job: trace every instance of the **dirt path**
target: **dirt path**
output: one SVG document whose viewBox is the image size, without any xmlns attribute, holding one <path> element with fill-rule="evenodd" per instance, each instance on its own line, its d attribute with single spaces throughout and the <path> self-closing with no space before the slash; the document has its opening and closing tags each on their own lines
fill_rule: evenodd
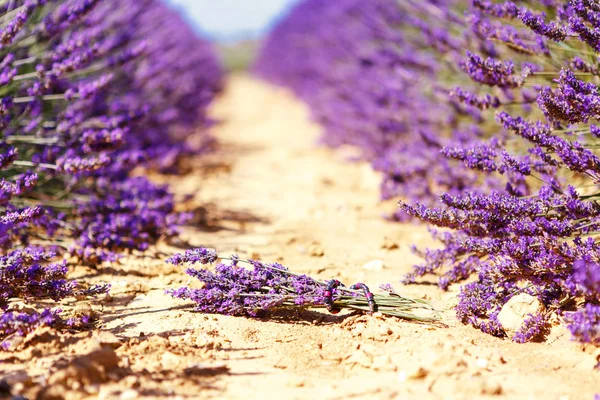
<svg viewBox="0 0 600 400">
<path fill-rule="evenodd" d="M 137 255 L 99 271 L 77 268 L 74 276 L 93 276 L 94 280 L 113 283 L 112 298 L 98 300 L 90 305 L 104 319 L 100 332 L 64 336 L 47 332 L 28 339 L 13 353 L 0 359 L 15 390 L 35 395 L 43 385 L 52 385 L 45 393 L 75 398 L 190 398 L 209 397 L 231 399 L 274 398 L 290 399 L 395 398 L 469 399 L 480 398 L 559 399 L 592 399 L 594 392 L 600 392 L 600 373 L 592 371 L 598 351 L 571 343 L 562 328 L 555 328 L 547 342 L 521 345 L 488 336 L 457 322 L 451 309 L 457 292 L 442 293 L 430 286 L 397 287 L 406 295 L 425 297 L 444 312 L 446 327 L 364 316 L 333 316 L 307 311 L 297 316 L 278 316 L 263 320 L 197 314 L 184 302 L 164 296 L 164 289 L 189 283 L 182 269 L 165 266 L 164 255 L 154 258 Z M 214 131 L 221 144 L 219 154 L 199 162 L 186 177 L 165 179 L 181 194 L 195 193 L 185 206 L 197 211 L 196 227 L 187 228 L 183 238 L 193 245 L 215 247 L 221 252 L 279 262 L 299 272 L 306 272 L 324 279 L 337 278 L 346 282 L 364 281 L 373 288 L 385 282 L 395 284 L 417 259 L 410 252 L 409 245 L 429 242 L 425 227 L 385 222 L 380 216 L 394 206 L 378 204 L 378 178 L 367 165 L 346 162 L 348 151 L 332 151 L 315 147 L 319 129 L 310 123 L 306 109 L 286 93 L 240 75 L 231 79 L 227 92 L 214 107 L 214 116 L 226 121 Z M 165 245 L 159 249 L 169 254 L 179 250 Z"/>
</svg>

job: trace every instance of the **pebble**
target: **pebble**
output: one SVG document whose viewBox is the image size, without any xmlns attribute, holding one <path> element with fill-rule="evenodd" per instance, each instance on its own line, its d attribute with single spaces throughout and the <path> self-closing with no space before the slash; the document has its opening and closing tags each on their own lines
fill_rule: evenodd
<svg viewBox="0 0 600 400">
<path fill-rule="evenodd" d="M 384 268 L 384 264 L 382 260 L 376 259 L 378 260 L 374 260 L 367 262 L 369 263 L 364 264 L 362 268 L 367 270 L 378 271 L 383 269 Z"/>
<path fill-rule="evenodd" d="M 487 368 L 489 363 L 487 359 L 481 358 L 477 358 L 475 363 L 478 368 L 481 369 L 485 369 Z"/>
<path fill-rule="evenodd" d="M 394 241 L 387 237 L 385 237 L 381 245 L 382 250 L 383 249 L 390 250 L 394 250 L 399 248 L 399 245 Z"/>
<path fill-rule="evenodd" d="M 309 255 L 315 257 L 321 257 L 325 254 L 323 249 L 318 245 L 311 245 L 309 249 Z"/>
<path fill-rule="evenodd" d="M 132 389 L 130 389 L 122 392 L 119 398 L 122 400 L 124 400 L 137 399 L 139 396 L 138 392 Z"/>
<path fill-rule="evenodd" d="M 175 354 L 171 352 L 167 351 L 162 354 L 161 360 L 162 362 L 162 367 L 167 370 L 173 370 L 177 368 L 179 366 L 180 362 L 180 357 Z"/>
<path fill-rule="evenodd" d="M 418 380 L 423 379 L 429 374 L 428 370 L 422 366 L 416 366 L 406 371 L 406 374 L 407 378 L 414 380 Z"/>
<path fill-rule="evenodd" d="M 513 337 L 516 332 L 520 329 L 524 321 L 530 313 L 534 315 L 545 310 L 544 306 L 536 297 L 523 293 L 512 297 L 502 308 L 498 315 L 498 319 L 503 329 L 509 338 Z"/>
<path fill-rule="evenodd" d="M 121 346 L 121 342 L 119 338 L 115 335 L 109 332 L 105 331 L 95 331 L 92 337 L 94 341 L 100 345 L 107 345 L 113 348 L 117 348 Z"/>
</svg>

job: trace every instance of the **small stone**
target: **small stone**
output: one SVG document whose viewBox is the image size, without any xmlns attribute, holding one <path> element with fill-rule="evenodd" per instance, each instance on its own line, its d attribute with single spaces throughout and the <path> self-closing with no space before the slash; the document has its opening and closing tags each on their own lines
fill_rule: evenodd
<svg viewBox="0 0 600 400">
<path fill-rule="evenodd" d="M 364 264 L 362 268 L 368 270 L 378 271 L 383 269 L 384 268 L 384 264 L 382 260 L 373 260 L 369 262 L 365 264 Z"/>
<path fill-rule="evenodd" d="M 484 395 L 490 395 L 497 396 L 502 395 L 503 391 L 502 387 L 499 383 L 495 382 L 484 381 L 481 386 L 481 394 Z"/>
<path fill-rule="evenodd" d="M 117 348 L 121 346 L 122 343 L 119 338 L 115 335 L 109 332 L 105 331 L 95 331 L 92 336 L 94 341 L 101 345 L 106 345 L 113 348 Z"/>
<path fill-rule="evenodd" d="M 92 308 L 91 304 L 90 304 L 86 302 L 82 302 L 77 304 L 73 311 L 73 315 L 77 317 L 94 317 L 95 313 Z"/>
<path fill-rule="evenodd" d="M 475 362 L 475 365 L 480 369 L 486 369 L 489 363 L 487 359 L 481 358 L 477 358 Z"/>
<path fill-rule="evenodd" d="M 306 385 L 306 381 L 304 379 L 300 378 L 291 378 L 289 382 L 289 386 L 296 387 L 303 387 Z"/>
<path fill-rule="evenodd" d="M 423 379 L 430 373 L 427 369 L 422 366 L 417 366 L 413 368 L 406 371 L 408 379 L 417 380 Z"/>
<path fill-rule="evenodd" d="M 1 346 L 7 351 L 12 351 L 16 350 L 24 341 L 26 339 L 22 336 L 15 333 L 6 337 L 3 341 L 0 341 Z"/>
<path fill-rule="evenodd" d="M 168 370 L 173 370 L 177 368 L 179 366 L 180 362 L 180 358 L 175 354 L 171 352 L 167 351 L 162 354 L 161 358 L 162 364 L 163 369 Z"/>
<path fill-rule="evenodd" d="M 228 372 L 230 368 L 225 364 L 221 363 L 217 364 L 209 364 L 195 363 L 185 368 L 183 372 L 189 376 L 212 376 Z"/>
<path fill-rule="evenodd" d="M 394 241 L 387 237 L 385 237 L 381 245 L 382 250 L 383 249 L 390 250 L 394 250 L 399 248 L 399 245 Z"/>
<path fill-rule="evenodd" d="M 498 319 L 503 329 L 509 338 L 512 338 L 516 332 L 520 329 L 524 321 L 528 316 L 530 314 L 534 315 L 544 311 L 545 307 L 536 297 L 523 293 L 512 297 L 502 308 L 502 309 L 498 315 Z"/>
<path fill-rule="evenodd" d="M 139 395 L 138 392 L 132 389 L 130 389 L 122 392 L 119 398 L 121 399 L 119 400 L 129 400 L 138 398 Z"/>
<path fill-rule="evenodd" d="M 382 325 L 377 328 L 378 333 L 382 336 L 391 335 L 393 334 L 393 331 L 389 325 Z"/>
<path fill-rule="evenodd" d="M 406 381 L 408 377 L 406 371 L 400 371 L 398 374 L 398 381 L 400 382 L 404 382 Z"/>
<path fill-rule="evenodd" d="M 309 255 L 315 257 L 320 257 L 324 256 L 324 251 L 320 246 L 315 244 L 316 245 L 311 245 L 309 249 Z"/>
</svg>

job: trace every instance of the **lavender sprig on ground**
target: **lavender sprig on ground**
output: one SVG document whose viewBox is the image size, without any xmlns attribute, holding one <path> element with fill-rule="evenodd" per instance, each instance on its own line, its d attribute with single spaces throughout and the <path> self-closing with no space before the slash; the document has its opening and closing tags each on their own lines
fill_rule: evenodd
<svg viewBox="0 0 600 400">
<path fill-rule="evenodd" d="M 203 269 L 187 268 L 186 273 L 200 281 L 203 285 L 201 289 L 185 287 L 167 290 L 167 294 L 182 299 L 188 299 L 194 302 L 198 311 L 206 313 L 215 313 L 229 315 L 258 316 L 267 311 L 282 309 L 326 308 L 327 282 L 322 282 L 305 275 L 293 273 L 279 263 L 268 264 L 255 260 L 242 260 L 235 256 L 230 258 L 220 258 L 224 260 L 231 260 L 229 264 L 221 263 L 217 264 L 214 271 Z M 388 287 L 385 293 L 373 295 L 378 311 L 384 314 L 411 320 L 432 321 L 439 319 L 437 312 L 423 300 L 405 298 Z M 338 286 L 333 295 L 333 307 L 341 309 L 349 309 L 369 312 L 369 301 L 362 291 Z M 174 265 L 189 264 L 209 264 L 217 260 L 216 252 L 203 248 L 189 250 L 184 254 L 177 254 L 166 261 Z M 238 262 L 247 263 L 252 269 L 237 266 Z"/>
</svg>

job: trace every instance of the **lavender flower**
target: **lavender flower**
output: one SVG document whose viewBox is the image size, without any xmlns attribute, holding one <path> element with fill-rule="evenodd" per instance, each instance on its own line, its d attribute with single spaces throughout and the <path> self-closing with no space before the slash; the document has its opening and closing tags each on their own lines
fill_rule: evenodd
<svg viewBox="0 0 600 400">
<path fill-rule="evenodd" d="M 530 341 L 541 336 L 547 328 L 547 317 L 542 314 L 537 314 L 535 315 L 529 314 L 523 323 L 520 329 L 517 331 L 512 339 L 518 343 L 525 343 Z"/>
<path fill-rule="evenodd" d="M 567 326 L 576 340 L 587 343 L 600 344 L 600 306 L 588 304 L 576 312 L 569 313 L 565 315 Z"/>
<path fill-rule="evenodd" d="M 574 269 L 573 280 L 577 284 L 581 294 L 588 298 L 600 301 L 600 264 L 593 262 L 588 262 L 585 260 L 578 260 L 574 262 L 573 269 Z"/>
<path fill-rule="evenodd" d="M 450 93 L 451 96 L 455 96 L 461 101 L 470 105 L 478 108 L 482 110 L 485 110 L 489 108 L 497 108 L 500 104 L 499 99 L 495 96 L 491 96 L 488 94 L 482 97 L 479 97 L 458 87 L 454 89 Z"/>
<path fill-rule="evenodd" d="M 466 58 L 460 65 L 463 69 L 474 81 L 488 86 L 511 87 L 518 87 L 522 86 L 526 77 L 532 72 L 530 67 L 525 67 L 520 75 L 515 74 L 514 64 L 509 61 L 502 61 L 496 60 L 490 57 L 484 59 L 473 53 L 467 51 Z"/>
<path fill-rule="evenodd" d="M 564 27 L 552 22 L 550 23 L 546 23 L 541 16 L 533 13 L 529 10 L 523 10 L 519 15 L 522 22 L 536 33 L 547 37 L 557 42 L 563 41 L 566 36 L 566 30 Z"/>
<path fill-rule="evenodd" d="M 176 254 L 166 260 L 169 263 L 176 265 L 188 264 L 193 265 L 198 263 L 203 264 L 209 264 L 213 263 L 218 259 L 217 254 L 215 250 L 203 248 L 197 248 L 188 250 L 183 254 Z M 236 263 L 238 259 L 236 255 L 233 259 L 234 259 Z"/>
<path fill-rule="evenodd" d="M 93 243 L 106 260 L 115 257 L 100 248 L 106 246 L 112 252 L 128 248 L 145 248 L 158 238 L 175 234 L 177 225 L 185 219 L 178 217 L 170 203 L 170 195 L 164 189 L 128 176 L 133 167 L 152 164 L 163 169 L 173 166 L 178 156 L 198 150 L 186 144 L 186 131 L 207 137 L 205 130 L 194 128 L 210 124 L 205 112 L 208 103 L 220 88 L 222 72 L 208 44 L 195 36 L 175 12 L 157 0 L 119 2 L 90 0 L 28 1 L 19 0 L 6 5 L 7 24 L 0 33 L 0 41 L 8 53 L 0 63 L 6 94 L 1 103 L 0 110 L 5 127 L 4 138 L 0 144 L 0 166 L 6 177 L 43 174 L 45 188 L 31 180 L 24 186 L 17 180 L 3 179 L 1 198 L 7 208 L 0 218 L 6 232 L 3 241 L 6 248 L 28 243 L 29 231 L 41 229 L 49 239 L 71 236 L 85 247 L 92 245 L 89 237 L 100 238 Z M 125 222 L 116 203 L 140 194 L 143 189 L 162 198 L 156 201 L 139 202 L 137 219 L 144 219 L 144 223 Z M 35 48 L 19 45 L 18 57 L 10 50 L 13 40 L 25 36 L 36 38 Z M 26 208 L 15 208 L 11 203 L 24 201 L 35 205 Z M 73 197 L 91 199 L 93 205 L 69 200 Z M 81 256 L 88 253 L 75 246 L 71 252 Z M 97 212 L 96 219 L 87 217 L 91 207 Z M 137 238 L 134 240 L 116 240 L 117 235 Z M 58 204 L 61 212 L 56 212 L 50 204 Z M 49 200 L 49 204 L 38 203 L 40 198 Z M 61 199 L 53 199 L 54 193 L 60 193 Z M 195 138 L 197 143 L 209 140 Z"/>
<path fill-rule="evenodd" d="M 4 312 L 0 317 L 0 338 L 12 335 L 24 336 L 41 326 L 54 326 L 59 319 L 58 316 L 58 312 L 46 309 L 39 313 L 26 313 Z M 5 340 L 0 343 L 0 349 L 6 350 L 10 345 L 10 341 Z"/>
</svg>

